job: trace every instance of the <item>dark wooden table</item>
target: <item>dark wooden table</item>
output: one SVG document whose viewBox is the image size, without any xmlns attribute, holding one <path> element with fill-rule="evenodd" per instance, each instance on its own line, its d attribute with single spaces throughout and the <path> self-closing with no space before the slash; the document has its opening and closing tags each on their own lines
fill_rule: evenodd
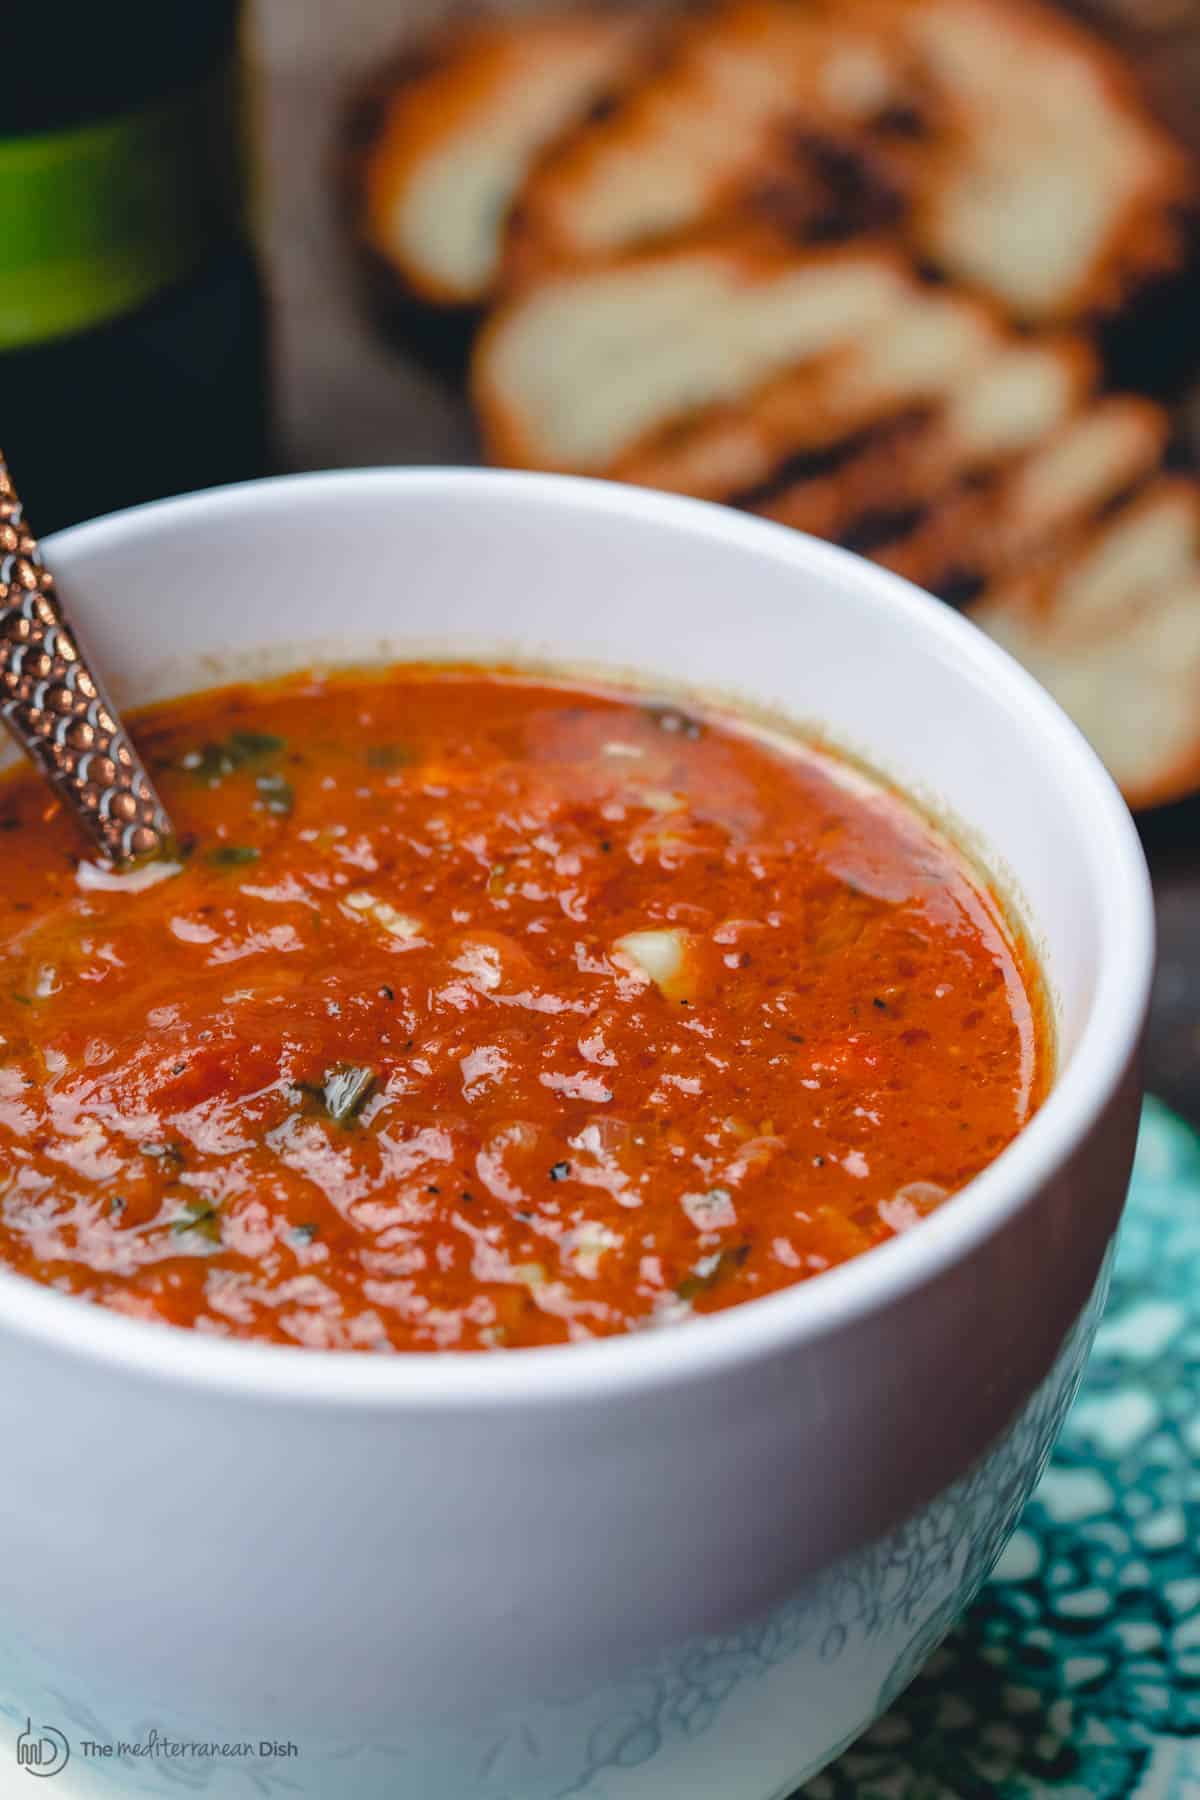
<svg viewBox="0 0 1200 1800">
<path fill-rule="evenodd" d="M 1161 849 L 1150 846 L 1151 867 L 1154 880 L 1159 937 L 1159 961 L 1147 1041 L 1146 1086 L 1200 1128 L 1200 826 L 1194 844 Z"/>
</svg>

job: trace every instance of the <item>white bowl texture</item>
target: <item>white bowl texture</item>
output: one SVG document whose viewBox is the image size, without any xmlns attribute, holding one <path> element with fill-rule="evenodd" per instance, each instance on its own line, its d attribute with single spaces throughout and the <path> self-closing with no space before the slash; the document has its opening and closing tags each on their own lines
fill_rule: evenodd
<svg viewBox="0 0 1200 1800">
<path fill-rule="evenodd" d="M 1128 1179 L 1138 1113 L 1137 1057 L 1153 958 L 1146 866 L 1127 811 L 1095 756 L 1042 690 L 968 623 L 875 566 L 788 530 L 688 500 L 564 478 L 434 469 L 293 477 L 171 500 L 72 529 L 45 546 L 63 591 L 122 705 L 278 667 L 431 655 L 595 668 L 724 695 L 821 731 L 957 823 L 1026 922 L 1054 1000 L 1059 1070 L 1047 1104 L 996 1163 L 916 1231 L 800 1287 L 678 1328 L 583 1345 L 485 1355 L 369 1356 L 234 1343 L 128 1321 L 0 1271 L 0 1434 L 9 1449 L 0 1580 L 0 1716 L 53 1722 L 77 1745 L 64 1790 L 178 1793 L 169 1757 L 84 1756 L 80 1740 L 144 1740 L 150 1730 L 196 1741 L 293 1741 L 297 1756 L 253 1764 L 286 1792 L 344 1800 L 779 1800 L 859 1732 L 911 1677 L 987 1575 L 1041 1469 L 1086 1357 Z M 241 1793 L 251 1762 L 190 1757 L 187 1784 L 217 1795 Z"/>
</svg>

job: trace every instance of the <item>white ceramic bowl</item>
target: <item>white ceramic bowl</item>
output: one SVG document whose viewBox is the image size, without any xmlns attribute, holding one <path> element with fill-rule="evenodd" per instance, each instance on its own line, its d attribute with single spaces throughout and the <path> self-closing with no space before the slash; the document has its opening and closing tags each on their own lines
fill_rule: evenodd
<svg viewBox="0 0 1200 1800">
<path fill-rule="evenodd" d="M 431 470 L 291 478 L 162 503 L 65 532 L 47 550 L 102 665 L 123 669 L 122 702 L 215 681 L 250 651 L 352 658 L 435 651 L 605 665 L 735 693 L 821 727 L 967 827 L 1027 918 L 1055 999 L 1061 1067 L 1052 1096 L 1027 1130 L 972 1186 L 916 1231 L 814 1282 L 670 1331 L 510 1355 L 373 1357 L 232 1344 L 131 1322 L 0 1273 L 0 1440 L 6 1445 L 0 1592 L 0 1714 L 56 1725 L 72 1742 L 76 1791 L 177 1791 L 178 1769 L 214 1794 L 243 1792 L 241 1762 L 84 1754 L 82 1739 L 145 1741 L 150 1728 L 195 1740 L 293 1740 L 299 1755 L 260 1768 L 306 1795 L 405 1800 L 776 1800 L 835 1753 L 899 1691 L 987 1574 L 1040 1470 L 1085 1358 L 1128 1177 L 1139 1103 L 1136 1059 L 1153 957 L 1148 877 L 1128 815 L 1099 763 L 1048 697 L 968 623 L 877 568 L 790 531 L 689 501 L 565 479 Z"/>
</svg>

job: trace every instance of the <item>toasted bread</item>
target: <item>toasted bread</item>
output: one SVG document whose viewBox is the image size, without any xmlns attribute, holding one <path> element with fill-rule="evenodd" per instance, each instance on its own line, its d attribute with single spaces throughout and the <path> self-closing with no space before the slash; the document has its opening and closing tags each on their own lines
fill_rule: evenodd
<svg viewBox="0 0 1200 1800">
<path fill-rule="evenodd" d="M 511 465 L 607 474 L 662 445 L 666 435 L 763 387 L 776 375 L 831 359 L 894 316 L 915 288 L 902 256 L 890 248 L 866 245 L 808 252 L 759 234 L 735 234 L 553 276 L 519 291 L 496 308 L 476 343 L 471 389 L 490 460 Z"/>
<path fill-rule="evenodd" d="M 993 357 L 1005 335 L 992 310 L 965 296 L 913 284 L 902 293 L 884 321 L 869 320 L 866 330 L 817 360 L 791 368 L 733 404 L 685 422 L 637 455 L 620 459 L 611 470 L 619 478 L 708 497 L 753 502 L 755 490 L 777 481 L 781 462 L 799 457 L 806 462 L 805 475 L 812 478 L 814 456 L 824 470 L 827 448 L 857 437 L 884 421 L 936 407 L 967 375 Z"/>
<path fill-rule="evenodd" d="M 777 521 L 838 540 L 863 552 L 896 543 L 905 547 L 933 533 L 941 547 L 956 541 L 937 524 L 946 510 L 1017 458 L 1032 451 L 1074 415 L 1094 385 L 1098 367 L 1088 345 L 1078 338 L 1064 336 L 1040 341 L 1006 339 L 980 363 L 961 372 L 936 407 L 902 415 L 842 446 L 846 452 L 813 469 L 786 466 L 766 493 L 751 497 L 752 509 Z M 921 580 L 923 571 L 903 571 Z"/>
<path fill-rule="evenodd" d="M 684 24 L 657 65 L 605 115 L 566 135 L 529 178 L 513 216 L 505 265 L 511 277 L 527 278 L 555 266 L 614 257 L 693 230 L 715 219 L 744 217 L 760 201 L 798 227 L 813 223 L 829 210 L 828 173 L 810 147 L 853 140 L 859 130 L 899 106 L 910 108 L 920 84 L 914 66 L 903 66 L 900 37 L 880 29 L 875 15 L 854 4 L 838 6 L 791 0 L 730 0 Z"/>
<path fill-rule="evenodd" d="M 477 306 L 487 299 L 496 279 L 507 210 L 542 148 L 622 80 L 649 33 L 650 25 L 627 12 L 596 11 L 506 20 L 495 17 L 454 27 L 425 47 L 422 57 L 403 60 L 385 94 L 375 94 L 371 124 L 358 148 L 361 236 L 411 293 L 438 306 Z"/>
<path fill-rule="evenodd" d="M 1168 417 L 1159 405 L 1138 396 L 1108 396 L 1074 416 L 1019 461 L 982 484 L 961 484 L 923 517 L 908 535 L 875 551 L 877 558 L 914 581 L 939 593 L 965 580 L 992 581 L 1030 558 L 1046 553 L 1053 555 L 1060 541 L 1142 484 L 1159 465 L 1168 439 Z"/>
<path fill-rule="evenodd" d="M 971 613 L 979 624 L 1032 671 L 1074 718 L 1105 761 L 1132 806 L 1145 809 L 1178 799 L 1200 782 L 1200 489 L 1191 481 L 1166 476 L 1114 514 L 1079 534 L 1066 553 L 988 590 Z"/>
<path fill-rule="evenodd" d="M 1197 184 L 1189 159 L 1155 118 L 1124 64 L 1098 36 L 1036 0 L 792 0 L 730 0 L 681 28 L 671 50 L 602 117 L 561 136 L 533 171 L 513 212 L 504 267 L 518 280 L 561 265 L 611 258 L 721 222 L 765 213 L 807 238 L 876 228 L 893 216 L 922 260 L 998 301 L 1013 317 L 1045 323 L 1104 318 L 1184 262 L 1189 245 L 1180 214 L 1197 203 Z"/>
<path fill-rule="evenodd" d="M 996 297 L 1017 317 L 1042 321 L 1091 317 L 1116 310 L 1139 285 L 1182 260 L 1183 244 L 1177 210 L 1196 201 L 1196 183 L 1188 158 L 1152 117 L 1125 65 L 1098 37 L 1031 0 L 904 0 L 905 34 L 943 103 L 947 129 L 918 185 L 910 230 L 925 254 L 946 271 Z"/>
</svg>

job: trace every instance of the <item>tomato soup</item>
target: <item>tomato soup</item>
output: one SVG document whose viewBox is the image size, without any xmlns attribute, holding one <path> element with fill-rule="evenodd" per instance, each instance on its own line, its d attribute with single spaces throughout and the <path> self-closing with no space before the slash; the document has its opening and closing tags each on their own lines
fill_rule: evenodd
<svg viewBox="0 0 1200 1800">
<path fill-rule="evenodd" d="M 914 1226 L 987 1165 L 1026 1123 L 1046 1089 L 1052 1059 L 1036 971 L 996 900 L 962 854 L 908 802 L 822 749 L 713 711 L 504 670 L 409 666 L 210 692 L 143 713 L 137 734 L 180 834 L 172 859 L 118 877 L 83 860 L 73 828 L 32 773 L 6 776 L 0 793 L 0 1263 L 123 1314 L 229 1336 L 340 1350 L 476 1350 L 558 1343 L 668 1324 L 798 1284 Z"/>
</svg>

